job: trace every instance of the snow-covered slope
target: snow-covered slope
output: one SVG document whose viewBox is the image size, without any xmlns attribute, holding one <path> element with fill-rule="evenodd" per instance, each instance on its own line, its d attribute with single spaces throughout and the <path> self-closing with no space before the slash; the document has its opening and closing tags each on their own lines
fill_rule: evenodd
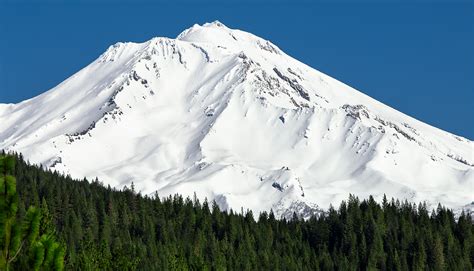
<svg viewBox="0 0 474 271">
<path fill-rule="evenodd" d="M 248 208 L 256 212 L 273 209 L 278 215 L 288 215 L 295 211 L 306 214 L 346 199 L 350 193 L 365 197 L 371 194 L 380 199 L 383 195 L 416 201 L 426 200 L 430 204 L 442 203 L 456 209 L 469 205 L 474 199 L 474 143 L 467 139 L 450 134 L 411 118 L 288 56 L 272 43 L 246 32 L 231 29 L 218 22 L 195 26 L 181 33 L 176 39 L 155 38 L 143 43 L 116 43 L 95 61 L 56 87 L 41 95 L 21 103 L 0 105 L 0 149 L 18 151 L 31 161 L 69 174 L 74 177 L 97 177 L 103 182 L 120 188 L 133 182 L 142 193 L 158 192 L 161 196 L 177 193 L 215 200 L 223 208 Z"/>
</svg>

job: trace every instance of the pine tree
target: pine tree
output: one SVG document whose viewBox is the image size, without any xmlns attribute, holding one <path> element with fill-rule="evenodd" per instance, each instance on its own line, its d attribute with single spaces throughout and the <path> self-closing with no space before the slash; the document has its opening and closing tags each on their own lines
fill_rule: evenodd
<svg viewBox="0 0 474 271">
<path fill-rule="evenodd" d="M 29 207 L 23 220 L 17 219 L 18 195 L 16 189 L 16 179 L 9 174 L 14 171 L 14 158 L 10 156 L 1 156 L 0 159 L 0 269 L 8 271 L 19 258 L 29 254 L 23 252 L 30 251 L 29 267 L 33 270 L 39 270 L 42 268 L 48 270 L 62 270 L 64 267 L 64 249 L 55 239 L 50 233 L 40 235 L 41 210 L 34 207 Z"/>
<path fill-rule="evenodd" d="M 430 244 L 428 258 L 428 263 L 430 267 L 431 270 L 445 270 L 445 262 L 443 250 L 443 247 L 441 239 L 437 234 L 434 238 L 433 243 Z"/>
</svg>

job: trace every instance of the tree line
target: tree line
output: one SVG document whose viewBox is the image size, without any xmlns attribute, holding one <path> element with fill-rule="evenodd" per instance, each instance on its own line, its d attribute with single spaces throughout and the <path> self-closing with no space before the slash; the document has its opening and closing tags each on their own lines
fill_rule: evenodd
<svg viewBox="0 0 474 271">
<path fill-rule="evenodd" d="M 175 195 L 165 198 L 146 196 L 136 192 L 133 187 L 118 190 L 102 184 L 97 180 L 74 180 L 70 177 L 25 162 L 21 155 L 14 155 L 15 165 L 12 175 L 16 177 L 19 200 L 18 207 L 18 217 L 24 217 L 28 212 L 28 206 L 38 206 L 41 210 L 41 232 L 54 232 L 65 249 L 64 268 L 68 270 L 472 270 L 474 265 L 474 227 L 471 215 L 463 212 L 457 219 L 452 210 L 440 206 L 435 210 L 428 210 L 426 204 L 415 204 L 391 199 L 378 203 L 371 197 L 363 201 L 352 195 L 338 207 L 306 220 L 299 219 L 296 215 L 291 220 L 277 219 L 272 212 L 258 214 L 256 220 L 251 212 L 220 211 L 216 203 Z M 20 270 L 28 263 L 26 255 L 24 259 L 15 261 L 13 266 Z"/>
</svg>

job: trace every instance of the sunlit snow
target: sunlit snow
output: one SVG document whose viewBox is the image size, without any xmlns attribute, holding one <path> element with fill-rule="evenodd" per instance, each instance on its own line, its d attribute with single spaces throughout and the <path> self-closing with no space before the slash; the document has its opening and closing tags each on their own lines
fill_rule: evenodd
<svg viewBox="0 0 474 271">
<path fill-rule="evenodd" d="M 272 43 L 246 32 L 230 29 L 221 23 L 215 22 L 189 28 L 175 39 L 155 38 L 143 43 L 116 43 L 91 64 L 48 92 L 20 104 L 0 104 L 0 149 L 18 151 L 31 161 L 78 178 L 95 178 L 118 189 L 135 182 L 136 189 L 147 195 L 157 191 L 161 197 L 177 193 L 216 201 L 222 209 L 251 209 L 255 213 L 272 209 L 279 215 L 288 216 L 294 211 L 307 215 L 313 211 L 327 208 L 331 204 L 337 205 L 351 193 L 363 197 L 371 195 L 380 200 L 383 195 L 416 202 L 426 201 L 433 207 L 439 202 L 457 210 L 474 202 L 474 142 L 443 131 L 411 118 L 288 56 Z"/>
</svg>

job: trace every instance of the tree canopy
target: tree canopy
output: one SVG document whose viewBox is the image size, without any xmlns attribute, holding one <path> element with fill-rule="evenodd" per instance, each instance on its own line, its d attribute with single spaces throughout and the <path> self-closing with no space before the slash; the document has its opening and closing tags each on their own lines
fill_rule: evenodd
<svg viewBox="0 0 474 271">
<path fill-rule="evenodd" d="M 424 203 L 416 204 L 391 199 L 378 203 L 372 198 L 361 200 L 352 195 L 337 208 L 333 208 L 306 221 L 295 218 L 291 220 L 277 220 L 272 212 L 258 214 L 256 220 L 251 212 L 220 211 L 216 203 L 181 197 L 177 195 L 165 198 L 145 196 L 129 188 L 119 190 L 103 185 L 97 180 L 74 180 L 67 176 L 26 163 L 21 156 L 15 156 L 16 164 L 12 175 L 17 177 L 19 198 L 18 211 L 22 218 L 28 214 L 26 206 L 41 206 L 44 227 L 54 229 L 58 237 L 67 247 L 65 262 L 65 269 L 98 270 L 449 270 L 472 270 L 474 263 L 474 228 L 471 216 L 463 212 L 457 219 L 454 213 L 440 205 L 436 210 L 429 211 Z"/>
</svg>

